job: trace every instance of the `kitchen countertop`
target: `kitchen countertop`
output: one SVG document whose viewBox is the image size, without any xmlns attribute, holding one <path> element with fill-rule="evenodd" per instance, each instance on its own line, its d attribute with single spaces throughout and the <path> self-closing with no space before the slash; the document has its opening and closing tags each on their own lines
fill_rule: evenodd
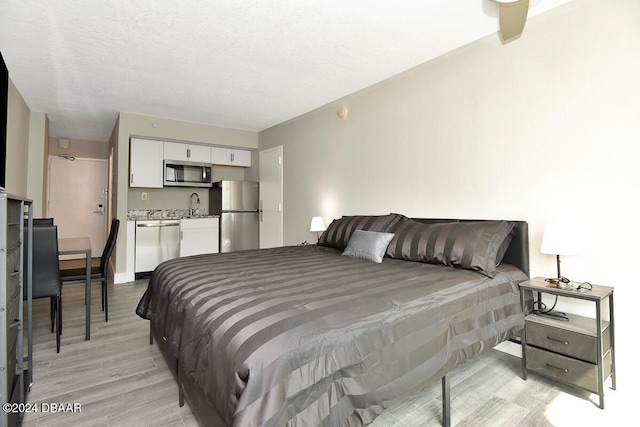
<svg viewBox="0 0 640 427">
<path fill-rule="evenodd" d="M 163 210 L 132 210 L 127 212 L 127 220 L 154 220 L 173 219 L 196 218 L 218 218 L 220 215 L 209 215 L 206 209 L 197 209 L 194 215 L 189 215 L 189 209 L 165 209 Z"/>
</svg>

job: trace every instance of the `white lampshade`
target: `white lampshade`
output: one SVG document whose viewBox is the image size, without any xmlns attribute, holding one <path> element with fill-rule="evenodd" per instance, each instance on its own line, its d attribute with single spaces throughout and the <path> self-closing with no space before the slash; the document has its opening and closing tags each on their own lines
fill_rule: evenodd
<svg viewBox="0 0 640 427">
<path fill-rule="evenodd" d="M 574 255 L 580 253 L 582 244 L 580 235 L 576 227 L 570 224 L 555 223 L 548 226 L 544 231 L 541 245 L 540 252 L 545 254 L 562 255 Z"/>
<path fill-rule="evenodd" d="M 318 216 L 312 218 L 311 222 L 310 231 L 313 232 L 321 232 L 326 230 L 322 217 Z"/>
</svg>

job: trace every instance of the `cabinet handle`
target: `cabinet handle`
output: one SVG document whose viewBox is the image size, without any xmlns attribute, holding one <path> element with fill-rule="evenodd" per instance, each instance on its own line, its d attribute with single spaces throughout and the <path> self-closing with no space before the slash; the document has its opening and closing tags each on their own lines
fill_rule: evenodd
<svg viewBox="0 0 640 427">
<path fill-rule="evenodd" d="M 553 369 L 559 370 L 565 373 L 568 373 L 569 371 L 568 369 L 555 366 L 548 363 L 545 365 L 551 368 L 555 368 Z"/>
<path fill-rule="evenodd" d="M 130 176 L 130 184 L 133 184 L 134 180 L 133 182 L 133 173 L 131 173 Z"/>
<path fill-rule="evenodd" d="M 187 157 L 190 158 L 191 156 L 190 152 L 190 148 L 187 148 Z"/>
<path fill-rule="evenodd" d="M 560 343 L 565 345 L 569 345 L 569 342 L 564 340 L 557 339 L 549 336 L 547 336 L 547 339 L 552 341 Z"/>
</svg>

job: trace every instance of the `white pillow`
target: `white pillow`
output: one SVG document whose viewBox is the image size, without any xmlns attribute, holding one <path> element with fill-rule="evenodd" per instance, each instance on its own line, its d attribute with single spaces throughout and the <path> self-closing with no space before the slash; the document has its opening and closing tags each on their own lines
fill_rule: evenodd
<svg viewBox="0 0 640 427">
<path fill-rule="evenodd" d="M 359 230 L 355 230 L 352 235 L 342 255 L 345 256 L 371 261 L 377 263 L 381 263 L 387 248 L 394 235 L 393 233 L 380 232 Z"/>
</svg>

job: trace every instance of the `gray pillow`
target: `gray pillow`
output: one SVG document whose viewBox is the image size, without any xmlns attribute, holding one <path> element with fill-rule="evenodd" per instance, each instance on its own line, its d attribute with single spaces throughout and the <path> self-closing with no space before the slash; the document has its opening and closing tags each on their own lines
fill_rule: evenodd
<svg viewBox="0 0 640 427">
<path fill-rule="evenodd" d="M 454 266 L 477 271 L 489 277 L 493 277 L 496 271 L 496 265 L 500 263 L 513 236 L 513 224 L 503 221 L 455 222 L 426 224 L 407 219 L 399 222 L 389 230 L 394 232 L 395 237 L 388 247 L 386 255 L 392 258 Z"/>
<path fill-rule="evenodd" d="M 355 230 L 351 236 L 346 248 L 342 254 L 344 256 L 371 261 L 377 263 L 381 263 L 387 248 L 394 235 L 393 233 L 379 232 L 359 230 Z"/>
<path fill-rule="evenodd" d="M 386 232 L 390 227 L 406 217 L 400 214 L 393 214 L 378 216 L 343 216 L 342 218 L 332 221 L 320 237 L 318 243 L 319 245 L 331 247 L 338 249 L 345 249 L 351 237 L 352 233 L 356 230 L 362 230 L 382 232 Z"/>
</svg>

